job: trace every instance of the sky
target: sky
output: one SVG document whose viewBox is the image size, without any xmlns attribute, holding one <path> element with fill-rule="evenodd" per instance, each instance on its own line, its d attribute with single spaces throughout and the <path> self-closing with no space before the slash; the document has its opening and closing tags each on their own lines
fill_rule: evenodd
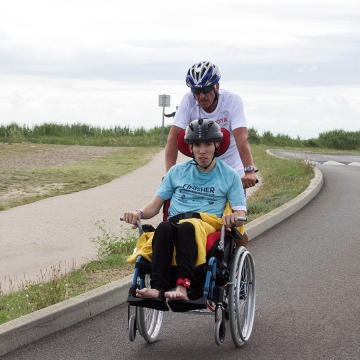
<svg viewBox="0 0 360 360">
<path fill-rule="evenodd" d="M 172 113 L 188 89 L 184 83 L 188 67 L 199 61 L 210 60 L 219 67 L 221 74 L 220 87 L 238 93 L 243 100 L 248 127 L 256 129 L 260 135 L 267 131 L 302 139 L 316 138 L 321 133 L 337 129 L 360 132 L 360 3 L 354 0 L 335 1 L 331 0 L 246 0 L 198 1 L 188 0 L 174 1 L 64 0 L 14 0 L 0 2 L 0 125 L 7 125 L 13 122 L 31 127 L 38 124 L 49 123 L 70 124 L 79 123 L 106 128 L 117 126 L 136 128 L 162 126 L 164 109 L 159 106 L 159 95 L 170 95 L 170 107 L 165 108 L 166 113 Z M 171 125 L 171 118 L 164 118 L 164 125 Z"/>
</svg>

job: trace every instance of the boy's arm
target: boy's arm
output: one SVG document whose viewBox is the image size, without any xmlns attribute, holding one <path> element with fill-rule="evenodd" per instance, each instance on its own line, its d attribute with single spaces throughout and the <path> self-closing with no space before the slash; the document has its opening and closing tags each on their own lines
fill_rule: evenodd
<svg viewBox="0 0 360 360">
<path fill-rule="evenodd" d="M 129 212 L 125 212 L 123 217 L 124 221 L 128 223 L 133 224 L 135 229 L 136 222 L 142 219 L 149 219 L 153 217 L 158 214 L 160 210 L 164 203 L 164 200 L 158 196 L 154 196 L 154 198 L 147 204 L 141 208 L 141 209 Z"/>
<path fill-rule="evenodd" d="M 246 212 L 241 210 L 234 210 L 233 213 L 230 213 L 222 216 L 222 220 L 223 224 L 224 225 L 228 228 L 233 227 L 233 226 L 238 227 L 244 224 L 244 221 L 238 221 L 238 218 L 246 218 Z"/>
</svg>

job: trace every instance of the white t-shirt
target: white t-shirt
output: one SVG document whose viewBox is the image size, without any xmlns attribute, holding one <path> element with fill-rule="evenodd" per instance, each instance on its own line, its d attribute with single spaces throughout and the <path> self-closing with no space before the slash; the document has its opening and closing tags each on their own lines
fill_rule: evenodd
<svg viewBox="0 0 360 360">
<path fill-rule="evenodd" d="M 211 113 L 207 113 L 201 108 L 191 92 L 186 93 L 181 100 L 172 124 L 181 128 L 185 129 L 190 122 L 199 118 L 208 118 L 215 121 L 219 126 L 228 130 L 230 134 L 230 145 L 227 151 L 219 157 L 227 164 L 238 172 L 241 178 L 245 176 L 244 167 L 240 158 L 232 130 L 241 127 L 247 127 L 247 124 L 242 100 L 240 96 L 227 90 L 220 89 L 219 92 L 218 103 L 216 109 Z"/>
</svg>

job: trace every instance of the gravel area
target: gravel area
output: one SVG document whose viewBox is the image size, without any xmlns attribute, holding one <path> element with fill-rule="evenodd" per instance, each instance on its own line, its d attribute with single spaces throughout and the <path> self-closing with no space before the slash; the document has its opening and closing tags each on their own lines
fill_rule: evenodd
<svg viewBox="0 0 360 360">
<path fill-rule="evenodd" d="M 65 165 L 73 162 L 103 157 L 116 150 L 121 149 L 118 147 L 107 147 L 85 146 L 72 145 L 70 146 L 59 145 L 29 144 L 0 144 L 0 169 L 5 170 L 27 169 Z"/>
</svg>

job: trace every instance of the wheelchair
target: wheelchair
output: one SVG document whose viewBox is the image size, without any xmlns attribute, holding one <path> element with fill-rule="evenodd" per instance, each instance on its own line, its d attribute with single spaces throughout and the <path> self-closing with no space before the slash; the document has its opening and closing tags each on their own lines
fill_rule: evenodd
<svg viewBox="0 0 360 360">
<path fill-rule="evenodd" d="M 235 228 L 228 232 L 223 225 L 221 230 L 209 235 L 207 239 L 207 261 L 205 271 L 205 278 L 202 288 L 197 291 L 199 298 L 193 299 L 188 293 L 189 300 L 178 300 L 181 304 L 175 308 L 170 307 L 172 311 L 191 313 L 197 315 L 209 315 L 214 316 L 214 338 L 217 345 L 224 344 L 226 323 L 230 326 L 231 337 L 236 347 L 241 347 L 250 337 L 254 323 L 256 292 L 255 271 L 254 263 L 251 253 L 243 246 L 236 248 L 236 240 L 242 236 Z M 128 304 L 128 333 L 130 341 L 134 341 L 138 330 L 140 335 L 149 344 L 153 343 L 158 339 L 163 321 L 164 311 Z M 133 295 L 136 288 L 150 287 L 151 263 L 139 255 L 136 262 L 128 300 Z M 144 232 L 156 230 L 150 225 L 142 225 L 138 220 L 137 225 L 139 229 L 140 235 Z"/>
</svg>

